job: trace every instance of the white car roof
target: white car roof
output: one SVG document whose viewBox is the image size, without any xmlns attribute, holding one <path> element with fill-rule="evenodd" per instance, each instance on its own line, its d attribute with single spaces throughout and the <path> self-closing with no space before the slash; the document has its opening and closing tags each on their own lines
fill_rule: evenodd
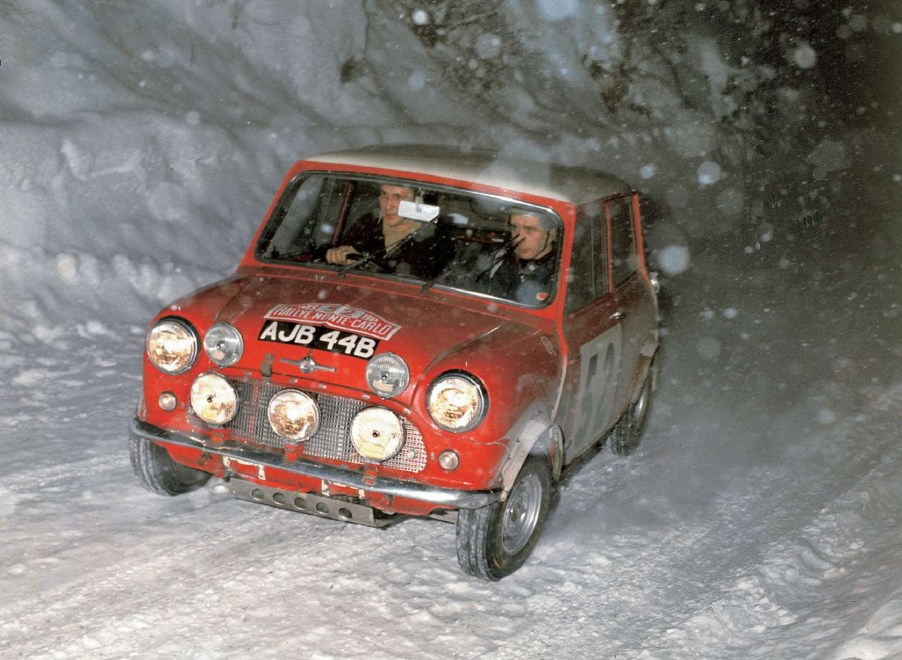
<svg viewBox="0 0 902 660">
<path fill-rule="evenodd" d="M 482 150 L 464 150 L 436 145 L 398 145 L 394 146 L 374 146 L 322 154 L 305 159 L 310 162 L 328 164 L 340 164 L 434 176 L 470 182 L 516 192 L 524 192 L 551 199 L 577 204 L 582 204 L 613 195 L 631 192 L 633 188 L 612 175 L 591 168 L 565 166 L 552 163 L 511 158 L 497 152 Z"/>
</svg>

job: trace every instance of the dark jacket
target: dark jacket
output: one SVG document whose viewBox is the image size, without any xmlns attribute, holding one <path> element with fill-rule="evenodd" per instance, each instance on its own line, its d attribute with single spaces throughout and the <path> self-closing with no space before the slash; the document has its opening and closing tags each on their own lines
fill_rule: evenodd
<svg viewBox="0 0 902 660">
<path fill-rule="evenodd" d="M 424 223 L 411 234 L 393 247 L 386 249 L 381 219 L 373 214 L 367 214 L 357 219 L 344 233 L 336 245 L 350 245 L 357 249 L 361 255 L 367 256 L 376 255 L 370 260 L 384 272 L 412 275 L 422 279 L 432 279 L 441 272 L 452 256 L 452 243 L 441 220 L 434 223 Z"/>
<path fill-rule="evenodd" d="M 534 260 L 519 260 L 511 250 L 500 256 L 500 263 L 497 268 L 493 267 L 481 278 L 487 280 L 487 293 L 500 297 L 511 299 L 524 304 L 539 305 L 548 299 L 552 294 L 556 261 L 556 251 L 552 250 L 549 254 Z"/>
</svg>

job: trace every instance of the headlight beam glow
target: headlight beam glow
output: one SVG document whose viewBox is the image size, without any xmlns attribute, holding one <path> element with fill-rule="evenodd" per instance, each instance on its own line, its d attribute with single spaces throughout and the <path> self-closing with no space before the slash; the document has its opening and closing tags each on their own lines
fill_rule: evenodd
<svg viewBox="0 0 902 660">
<path fill-rule="evenodd" d="M 145 343 L 146 354 L 153 365 L 165 373 L 175 375 L 183 373 L 192 367 L 197 355 L 198 344 L 196 335 L 192 328 L 186 322 L 172 318 L 159 320 L 148 333 Z"/>
<path fill-rule="evenodd" d="M 443 429 L 454 432 L 464 432 L 477 426 L 484 418 L 487 407 L 487 401 L 483 388 L 474 377 L 461 373 L 450 373 L 439 377 L 430 387 L 427 396 L 427 408 L 434 422 Z"/>
</svg>

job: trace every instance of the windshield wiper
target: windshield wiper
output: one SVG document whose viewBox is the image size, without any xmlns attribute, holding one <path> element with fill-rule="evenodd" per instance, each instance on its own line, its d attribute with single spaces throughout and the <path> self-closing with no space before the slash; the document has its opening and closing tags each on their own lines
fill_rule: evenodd
<svg viewBox="0 0 902 660">
<path fill-rule="evenodd" d="M 497 250 L 493 252 L 489 266 L 477 272 L 472 281 L 473 283 L 477 282 L 487 273 L 497 266 L 506 256 L 520 241 L 512 237 L 507 241 Z M 470 265 L 470 261 L 459 261 L 450 268 L 445 270 L 437 276 L 424 283 L 421 289 L 422 294 L 426 292 L 433 286 L 440 283 L 449 278 L 466 271 Z"/>
<path fill-rule="evenodd" d="M 408 243 L 416 240 L 416 236 L 426 228 L 431 226 L 431 223 L 425 223 L 406 236 L 393 243 L 370 254 L 358 255 L 357 259 L 351 263 L 344 266 L 339 270 L 338 275 L 343 276 L 349 271 L 372 261 L 376 258 L 382 256 L 388 256 L 404 247 Z"/>
<path fill-rule="evenodd" d="M 421 289 L 421 293 L 425 293 L 435 285 L 440 283 L 449 278 L 453 275 L 457 275 L 465 271 L 466 264 L 462 262 L 457 262 L 450 268 L 444 270 L 437 276 L 423 283 Z"/>
<path fill-rule="evenodd" d="M 341 267 L 338 272 L 338 277 L 343 277 L 348 271 L 371 261 L 380 253 L 376 252 L 374 253 L 361 255 L 357 253 L 349 253 L 347 257 L 351 258 L 356 257 L 356 259 L 350 263 Z"/>
</svg>

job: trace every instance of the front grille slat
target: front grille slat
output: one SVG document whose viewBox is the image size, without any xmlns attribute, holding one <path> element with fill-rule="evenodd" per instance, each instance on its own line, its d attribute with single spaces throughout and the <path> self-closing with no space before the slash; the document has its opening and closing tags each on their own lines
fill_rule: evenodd
<svg viewBox="0 0 902 660">
<path fill-rule="evenodd" d="M 325 394 L 312 394 L 320 407 L 320 425 L 316 434 L 302 444 L 301 456 L 363 464 L 370 462 L 355 451 L 349 437 L 349 430 L 354 416 L 370 404 L 357 400 Z M 250 380 L 232 380 L 232 384 L 238 393 L 239 407 L 236 416 L 225 428 L 229 430 L 231 440 L 280 449 L 285 449 L 285 440 L 274 432 L 267 419 L 267 409 L 270 399 L 277 393 L 285 388 L 266 381 Z M 410 472 L 418 472 L 425 468 L 427 460 L 425 447 L 419 430 L 406 419 L 401 417 L 405 432 L 405 443 L 398 455 L 380 464 L 393 468 Z"/>
</svg>

